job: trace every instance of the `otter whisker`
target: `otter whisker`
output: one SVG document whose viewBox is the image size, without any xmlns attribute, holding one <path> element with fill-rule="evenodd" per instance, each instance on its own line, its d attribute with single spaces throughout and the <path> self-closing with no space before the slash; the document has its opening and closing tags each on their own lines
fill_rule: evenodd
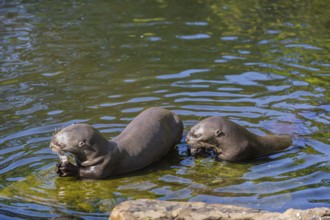
<svg viewBox="0 0 330 220">
<path fill-rule="evenodd" d="M 55 128 L 54 131 L 53 136 L 54 136 L 62 130 L 64 128 Z"/>
</svg>

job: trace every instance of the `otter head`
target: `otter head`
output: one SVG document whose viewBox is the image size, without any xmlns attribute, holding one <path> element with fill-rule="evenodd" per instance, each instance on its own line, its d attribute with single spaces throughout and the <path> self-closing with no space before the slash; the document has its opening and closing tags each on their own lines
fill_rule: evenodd
<svg viewBox="0 0 330 220">
<path fill-rule="evenodd" d="M 91 126 L 87 124 L 74 124 L 61 130 L 54 135 L 51 141 L 50 146 L 52 150 L 60 155 L 64 155 L 66 153 L 70 153 L 74 155 L 76 160 L 77 165 L 79 166 L 85 161 L 93 159 L 92 157 L 98 154 L 101 149 L 98 148 L 99 141 L 105 140 L 98 131 Z"/>
<path fill-rule="evenodd" d="M 191 128 L 191 129 L 187 135 L 186 138 L 187 143 L 190 145 L 190 152 L 192 155 L 197 154 L 204 151 L 205 150 L 210 149 L 214 150 L 217 154 L 221 154 L 222 153 L 220 143 L 222 142 L 218 139 L 221 139 L 225 134 L 221 123 L 219 123 L 219 117 L 210 117 L 201 121 Z"/>
</svg>

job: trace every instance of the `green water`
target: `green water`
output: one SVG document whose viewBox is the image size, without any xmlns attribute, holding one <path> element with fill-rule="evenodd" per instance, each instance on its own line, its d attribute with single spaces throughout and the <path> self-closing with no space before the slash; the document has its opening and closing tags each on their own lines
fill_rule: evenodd
<svg viewBox="0 0 330 220">
<path fill-rule="evenodd" d="M 0 219 L 44 219 L 69 215 L 89 219 L 107 219 L 112 208 L 118 203 L 129 199 L 148 198 L 181 201 L 196 201 L 237 205 L 274 211 L 283 211 L 290 208 L 330 207 L 330 137 L 329 133 L 330 115 L 330 58 L 329 54 L 330 10 L 328 2 L 323 0 L 301 1 L 220 1 L 42 1 L 0 1 L 0 114 Z M 184 122 L 185 132 L 181 143 L 164 159 L 138 172 L 103 181 L 83 180 L 57 177 L 54 170 L 58 157 L 49 150 L 49 141 L 55 130 L 77 122 L 91 123 L 110 139 L 118 135 L 137 114 L 150 106 L 162 106 L 177 113 Z M 216 115 L 225 116 L 258 134 L 272 133 L 287 133 L 295 136 L 293 145 L 285 151 L 259 160 L 243 163 L 217 162 L 212 157 L 194 158 L 187 154 L 188 147 L 184 138 L 190 127 L 203 118 Z"/>
</svg>

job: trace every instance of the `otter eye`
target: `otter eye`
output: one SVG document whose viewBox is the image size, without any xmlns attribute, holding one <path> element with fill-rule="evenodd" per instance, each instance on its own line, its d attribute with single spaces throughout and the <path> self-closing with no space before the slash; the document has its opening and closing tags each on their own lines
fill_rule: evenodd
<svg viewBox="0 0 330 220">
<path fill-rule="evenodd" d="M 217 137 L 225 135 L 224 132 L 220 131 L 222 130 L 218 130 L 217 129 L 216 134 Z"/>
<path fill-rule="evenodd" d="M 81 147 L 85 146 L 85 142 L 87 141 L 84 140 L 82 141 L 80 141 L 78 145 L 80 147 Z"/>
</svg>

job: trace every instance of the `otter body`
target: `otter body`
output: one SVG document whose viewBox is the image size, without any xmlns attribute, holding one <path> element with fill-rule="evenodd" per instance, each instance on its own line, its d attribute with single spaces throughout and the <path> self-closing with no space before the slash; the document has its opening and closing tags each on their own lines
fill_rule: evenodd
<svg viewBox="0 0 330 220">
<path fill-rule="evenodd" d="M 132 121 L 127 126 L 118 137 L 110 141 L 103 137 L 99 131 L 91 126 L 86 124 L 75 124 L 67 127 L 59 131 L 53 138 L 50 145 L 51 149 L 61 155 L 67 152 L 71 153 L 75 156 L 76 166 L 67 161 L 64 161 L 58 164 L 56 171 L 60 176 L 78 176 L 83 178 L 102 179 L 112 176 L 129 172 L 142 168 L 165 156 L 181 139 L 183 130 L 183 124 L 177 115 L 165 109 L 157 107 L 153 107 L 146 110 L 141 113 Z"/>
<path fill-rule="evenodd" d="M 207 118 L 201 121 L 191 128 L 186 138 L 187 143 L 190 145 L 190 152 L 194 154 L 202 149 L 212 149 L 217 153 L 218 159 L 228 161 L 236 161 L 249 160 L 271 154 L 289 147 L 293 143 L 290 135 L 272 135 L 260 136 L 253 133 L 241 126 L 223 117 L 216 117 Z"/>
</svg>

